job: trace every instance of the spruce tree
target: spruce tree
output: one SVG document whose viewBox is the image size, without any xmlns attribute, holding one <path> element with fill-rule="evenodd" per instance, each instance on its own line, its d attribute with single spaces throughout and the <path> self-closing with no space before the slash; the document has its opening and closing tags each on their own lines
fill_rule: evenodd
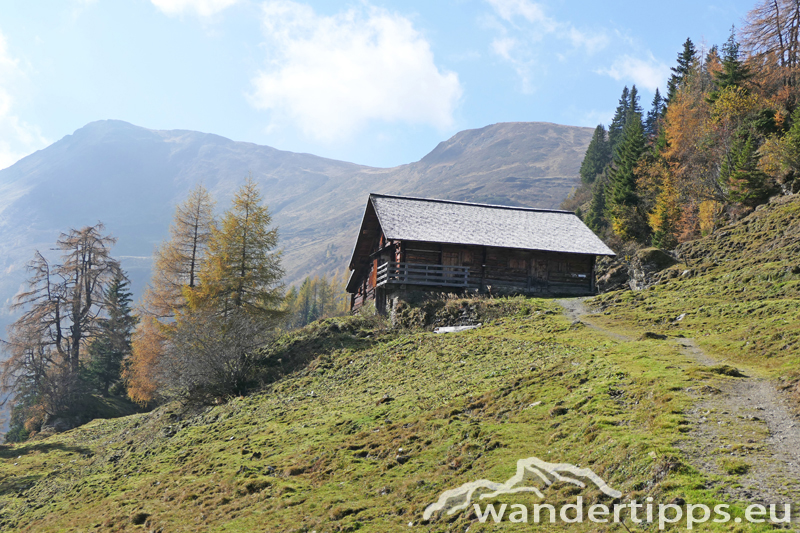
<svg viewBox="0 0 800 533">
<path fill-rule="evenodd" d="M 720 180 L 733 201 L 749 207 L 754 207 L 764 202 L 774 191 L 773 183 L 765 173 L 758 168 L 759 156 L 756 143 L 749 132 L 742 131 L 737 134 L 729 154 L 723 161 L 720 171 Z"/>
<path fill-rule="evenodd" d="M 132 294 L 129 288 L 129 280 L 122 272 L 118 272 L 104 294 L 106 310 L 108 317 L 102 320 L 100 327 L 100 332 L 93 340 L 89 346 L 90 362 L 88 366 L 89 374 L 98 387 L 103 396 L 108 396 L 110 387 L 120 380 L 123 361 L 131 354 L 131 335 L 138 321 L 137 317 L 133 316 L 131 308 Z"/>
<path fill-rule="evenodd" d="M 632 113 L 626 125 L 617 152 L 614 157 L 614 163 L 609 175 L 610 181 L 606 199 L 611 216 L 615 233 L 625 239 L 641 239 L 646 231 L 643 226 L 644 222 L 638 212 L 638 200 L 635 169 L 646 148 L 646 143 L 640 114 Z"/>
<path fill-rule="evenodd" d="M 730 86 L 739 86 L 744 81 L 753 76 L 750 70 L 740 58 L 740 46 L 735 36 L 735 28 L 732 26 L 730 36 L 726 42 L 722 47 L 722 71 L 718 73 L 715 80 L 720 90 Z"/>
<path fill-rule="evenodd" d="M 714 74 L 714 82 L 717 88 L 709 94 L 708 101 L 712 103 L 716 101 L 721 90 L 730 87 L 739 87 L 745 81 L 752 77 L 753 75 L 748 66 L 740 58 L 740 46 L 735 37 L 735 30 L 732 26 L 730 36 L 726 42 L 722 47 L 722 70 Z"/>
<path fill-rule="evenodd" d="M 605 128 L 602 124 L 596 127 L 592 138 L 588 146 L 579 172 L 583 183 L 592 183 L 595 179 L 597 175 L 601 173 L 606 166 L 611 160 L 611 154 L 610 147 Z"/>
<path fill-rule="evenodd" d="M 692 64 L 696 59 L 696 50 L 690 38 L 687 38 L 683 46 L 682 52 L 678 55 L 677 66 L 671 68 L 672 74 L 668 81 L 668 91 L 666 101 L 672 103 L 678 90 L 684 82 L 691 71 Z"/>
<path fill-rule="evenodd" d="M 643 115 L 643 110 L 640 104 L 640 98 L 638 92 L 638 90 L 634 84 L 629 93 L 629 103 L 627 107 L 625 118 L 626 123 L 630 119 L 636 114 L 640 123 Z"/>
<path fill-rule="evenodd" d="M 629 91 L 627 85 L 623 91 L 609 130 L 609 142 L 612 158 L 616 156 L 619 149 L 623 136 L 624 129 L 629 121 L 635 119 L 641 123 L 643 112 L 641 106 L 637 88 L 634 84 Z"/>
<path fill-rule="evenodd" d="M 638 200 L 635 192 L 636 188 L 636 182 L 634 171 L 640 157 L 645 149 L 645 142 L 643 129 L 640 121 L 633 117 L 626 125 L 618 151 L 614 158 L 614 166 L 610 173 L 611 192 L 609 202 L 612 206 L 631 206 L 636 204 Z"/>
<path fill-rule="evenodd" d="M 612 121 L 608 129 L 608 133 L 609 145 L 611 153 L 614 154 L 617 146 L 622 136 L 622 133 L 629 113 L 628 112 L 630 104 L 629 91 L 628 87 L 625 86 L 622 93 Z"/>
<path fill-rule="evenodd" d="M 658 137 L 660 120 L 664 114 L 665 108 L 664 101 L 659 92 L 657 87 L 651 106 L 651 110 L 648 112 L 645 124 L 645 132 L 649 140 L 652 140 Z"/>
<path fill-rule="evenodd" d="M 601 175 L 594 181 L 592 191 L 592 197 L 589 208 L 586 214 L 585 223 L 590 229 L 596 233 L 600 233 L 606 228 L 606 207 L 605 194 L 607 181 L 605 175 Z"/>
</svg>

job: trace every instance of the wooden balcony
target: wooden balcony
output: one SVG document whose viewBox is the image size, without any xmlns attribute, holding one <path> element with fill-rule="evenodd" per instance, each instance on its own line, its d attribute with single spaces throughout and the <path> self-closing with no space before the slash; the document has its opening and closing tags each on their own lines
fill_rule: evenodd
<svg viewBox="0 0 800 533">
<path fill-rule="evenodd" d="M 378 267 L 376 286 L 380 287 L 389 284 L 401 284 L 435 286 L 450 287 L 456 288 L 467 287 L 469 280 L 469 268 L 463 266 L 386 262 Z"/>
</svg>

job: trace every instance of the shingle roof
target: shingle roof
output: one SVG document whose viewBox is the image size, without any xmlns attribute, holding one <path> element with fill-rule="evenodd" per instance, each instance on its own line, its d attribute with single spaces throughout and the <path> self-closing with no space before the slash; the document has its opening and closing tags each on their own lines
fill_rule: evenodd
<svg viewBox="0 0 800 533">
<path fill-rule="evenodd" d="M 565 211 L 490 205 L 440 200 L 371 194 L 370 199 L 375 209 L 382 229 L 387 239 L 450 243 L 598 255 L 615 255 L 573 212 Z"/>
</svg>

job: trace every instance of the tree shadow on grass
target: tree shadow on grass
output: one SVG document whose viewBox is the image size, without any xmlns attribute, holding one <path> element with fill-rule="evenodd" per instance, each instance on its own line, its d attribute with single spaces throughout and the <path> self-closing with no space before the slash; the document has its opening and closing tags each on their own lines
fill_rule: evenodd
<svg viewBox="0 0 800 533">
<path fill-rule="evenodd" d="M 351 324 L 339 322 L 332 320 L 326 320 L 311 324 L 302 330 L 288 335 L 278 344 L 267 349 L 261 351 L 259 364 L 261 387 L 267 385 L 306 368 L 311 362 L 322 356 L 337 350 L 348 349 L 355 351 L 365 350 L 377 343 L 376 331 L 355 327 Z"/>
<path fill-rule="evenodd" d="M 47 453 L 55 451 L 60 451 L 69 453 L 84 454 L 88 454 L 92 452 L 89 448 L 78 446 L 72 446 L 61 443 L 33 443 L 27 442 L 16 445 L 0 445 L 0 460 L 6 460 L 31 454 L 36 452 L 43 453 Z"/>
<path fill-rule="evenodd" d="M 50 474 L 39 467 L 34 474 L 23 466 L 15 466 L 11 464 L 13 460 L 36 452 L 47 453 L 59 451 L 69 453 L 86 455 L 92 452 L 88 448 L 77 446 L 71 446 L 60 443 L 38 443 L 34 444 L 12 445 L 0 445 L 0 461 L 5 462 L 3 470 L 0 474 L 0 496 L 16 495 L 21 497 L 22 493 L 30 488 L 43 478 Z"/>
</svg>

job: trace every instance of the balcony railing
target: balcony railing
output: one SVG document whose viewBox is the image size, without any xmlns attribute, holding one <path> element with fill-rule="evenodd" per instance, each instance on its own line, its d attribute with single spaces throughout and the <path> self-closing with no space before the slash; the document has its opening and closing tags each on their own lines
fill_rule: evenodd
<svg viewBox="0 0 800 533">
<path fill-rule="evenodd" d="M 387 262 L 378 267 L 376 286 L 382 286 L 388 284 L 401 284 L 424 285 L 454 287 L 466 287 L 469 280 L 469 267 L 442 265 Z"/>
</svg>

